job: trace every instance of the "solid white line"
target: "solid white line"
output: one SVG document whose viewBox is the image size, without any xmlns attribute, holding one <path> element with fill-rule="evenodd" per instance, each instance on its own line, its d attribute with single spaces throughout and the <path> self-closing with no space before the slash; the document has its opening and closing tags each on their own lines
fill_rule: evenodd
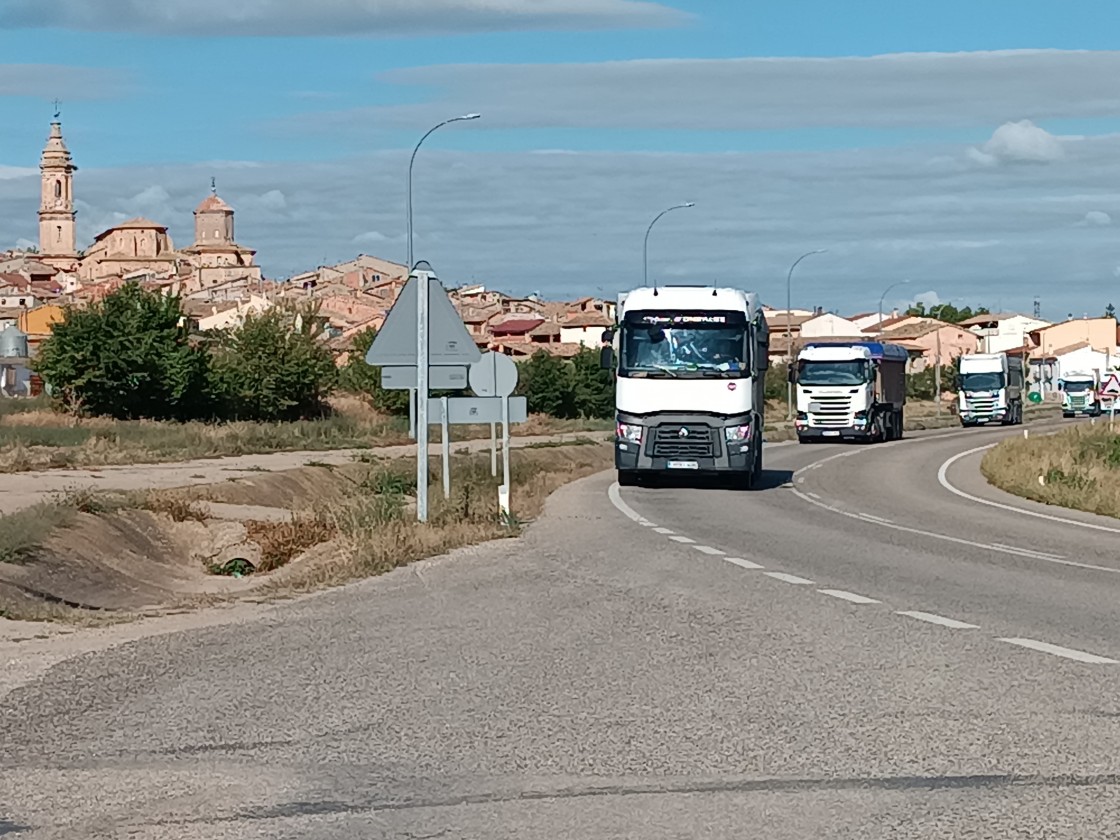
<svg viewBox="0 0 1120 840">
<path fill-rule="evenodd" d="M 643 522 L 644 518 L 639 514 L 624 501 L 621 496 L 621 489 L 619 484 L 616 482 L 611 484 L 608 490 L 608 497 L 614 506 L 627 517 L 636 522 Z M 650 527 L 655 527 L 650 523 Z"/>
<path fill-rule="evenodd" d="M 918 611 L 898 611 L 897 614 L 910 617 L 919 620 L 955 629 L 979 629 L 979 626 L 944 617 L 934 614 Z"/>
<path fill-rule="evenodd" d="M 822 499 L 819 495 L 815 493 L 809 492 L 808 495 L 815 499 Z"/>
<path fill-rule="evenodd" d="M 1010 549 L 1026 554 L 1030 554 L 1041 559 L 1060 560 L 1065 558 L 1061 555 L 1058 555 L 1046 552 L 1037 551 L 1032 549 L 1021 548 L 999 543 L 994 543 L 990 545 L 995 548 Z"/>
<path fill-rule="evenodd" d="M 721 556 L 725 554 L 722 550 L 704 545 L 694 545 L 693 548 L 702 553 L 715 556 Z"/>
<path fill-rule="evenodd" d="M 676 533 L 670 529 L 663 527 L 655 527 L 653 530 L 657 533 L 664 535 L 672 535 Z"/>
<path fill-rule="evenodd" d="M 764 572 L 764 574 L 777 580 L 793 584 L 806 585 L 812 584 L 813 581 L 792 575 L 778 572 Z"/>
<path fill-rule="evenodd" d="M 640 525 L 644 527 L 649 527 L 653 528 L 658 527 L 656 524 L 647 520 L 644 520 L 639 522 Z"/>
<path fill-rule="evenodd" d="M 1080 651 L 1030 639 L 1020 638 L 1000 638 L 999 641 L 1066 658 L 1090 664 L 1117 664 L 1117 660 L 1091 654 Z"/>
<path fill-rule="evenodd" d="M 860 516 L 865 519 L 870 520 L 881 523 L 887 524 L 891 524 L 891 520 L 878 516 L 870 514 L 865 513 L 861 513 Z"/>
<path fill-rule="evenodd" d="M 993 545 L 900 525 L 883 520 L 867 519 L 859 514 L 851 513 L 823 502 L 815 500 L 797 489 L 792 489 L 794 494 L 808 503 L 845 517 L 874 524 L 886 528 L 948 542 L 1062 565 L 1116 574 L 1120 574 L 1120 568 L 1108 567 L 1056 558 L 1055 556 L 1043 556 L 1039 554 L 1018 549 L 997 547 Z"/>
<path fill-rule="evenodd" d="M 751 570 L 764 569 L 762 565 L 741 558 L 733 557 L 725 557 L 724 559 L 728 562 L 738 566 L 742 568 Z"/>
<path fill-rule="evenodd" d="M 881 601 L 857 594 L 841 590 L 831 589 L 819 589 L 818 592 L 857 604 L 877 604 Z"/>
<path fill-rule="evenodd" d="M 670 536 L 669 539 L 678 543 L 691 544 L 696 541 L 692 539 L 684 536 Z"/>
<path fill-rule="evenodd" d="M 942 487 L 958 496 L 973 502 L 986 505 L 1019 514 L 1089 529 L 1112 533 L 1120 534 L 1120 528 L 1111 527 L 1053 515 L 1026 509 L 969 494 L 953 485 L 948 479 L 948 470 L 955 463 L 964 458 L 994 447 L 999 444 L 990 444 L 985 446 L 977 447 L 958 454 L 946 460 L 940 467 L 938 471 L 938 480 Z"/>
</svg>

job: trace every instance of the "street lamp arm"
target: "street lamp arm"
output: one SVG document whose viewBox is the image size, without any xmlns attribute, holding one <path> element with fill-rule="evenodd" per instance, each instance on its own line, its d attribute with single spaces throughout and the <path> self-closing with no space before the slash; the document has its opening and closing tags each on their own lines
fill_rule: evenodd
<svg viewBox="0 0 1120 840">
<path fill-rule="evenodd" d="M 695 202 L 687 202 L 667 208 L 659 213 L 650 223 L 645 234 L 643 248 L 643 286 L 648 286 L 648 243 L 650 234 L 654 226 L 658 220 L 668 213 L 674 210 L 695 207 Z"/>
<path fill-rule="evenodd" d="M 468 114 L 448 119 L 434 126 L 425 133 L 416 144 L 411 155 L 408 171 L 407 188 L 407 224 L 408 270 L 410 274 L 413 267 L 413 255 L 412 238 L 413 222 L 412 199 L 412 175 L 414 163 L 418 152 L 425 141 L 430 135 L 440 128 L 454 122 L 472 120 L 480 118 L 481 114 Z"/>
</svg>

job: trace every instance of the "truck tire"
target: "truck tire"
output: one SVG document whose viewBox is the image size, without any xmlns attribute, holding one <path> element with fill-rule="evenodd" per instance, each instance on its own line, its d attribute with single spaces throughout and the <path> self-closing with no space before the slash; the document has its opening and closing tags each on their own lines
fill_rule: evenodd
<svg viewBox="0 0 1120 840">
<path fill-rule="evenodd" d="M 895 418 L 896 420 L 896 440 L 902 440 L 905 434 L 904 421 L 904 414 L 901 409 L 896 412 Z"/>
<path fill-rule="evenodd" d="M 620 470 L 617 474 L 617 483 L 623 487 L 628 487 L 637 486 L 639 483 L 638 477 L 636 473 L 632 471 L 624 471 Z"/>
</svg>

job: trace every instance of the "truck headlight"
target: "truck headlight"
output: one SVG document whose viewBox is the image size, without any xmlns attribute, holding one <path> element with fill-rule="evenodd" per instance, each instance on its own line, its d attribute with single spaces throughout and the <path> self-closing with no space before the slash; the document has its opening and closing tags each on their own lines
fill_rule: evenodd
<svg viewBox="0 0 1120 840">
<path fill-rule="evenodd" d="M 752 426 L 749 424 L 725 427 L 725 440 L 728 442 L 738 442 L 745 443 L 750 441 L 752 434 Z"/>
<path fill-rule="evenodd" d="M 621 422 L 617 424 L 616 432 L 618 440 L 634 443 L 641 443 L 643 432 L 643 427 L 639 425 L 626 424 Z"/>
</svg>

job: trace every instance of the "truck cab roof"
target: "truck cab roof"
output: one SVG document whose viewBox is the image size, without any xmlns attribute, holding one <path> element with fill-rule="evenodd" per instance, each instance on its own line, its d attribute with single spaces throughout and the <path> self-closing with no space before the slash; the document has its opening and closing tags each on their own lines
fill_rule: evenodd
<svg viewBox="0 0 1120 840">
<path fill-rule="evenodd" d="M 656 287 L 642 287 L 619 294 L 619 308 L 621 315 L 628 311 L 677 311 L 688 310 L 711 311 L 732 311 L 745 313 L 748 320 L 754 320 L 761 312 L 761 302 L 757 293 L 727 287 L 668 285 L 663 285 Z"/>
<path fill-rule="evenodd" d="M 867 341 L 855 342 L 833 342 L 823 341 L 807 343 L 799 354 L 799 358 L 807 360 L 821 360 L 863 359 L 876 360 L 906 361 L 910 358 L 908 351 L 902 346 L 888 343 Z"/>
</svg>

